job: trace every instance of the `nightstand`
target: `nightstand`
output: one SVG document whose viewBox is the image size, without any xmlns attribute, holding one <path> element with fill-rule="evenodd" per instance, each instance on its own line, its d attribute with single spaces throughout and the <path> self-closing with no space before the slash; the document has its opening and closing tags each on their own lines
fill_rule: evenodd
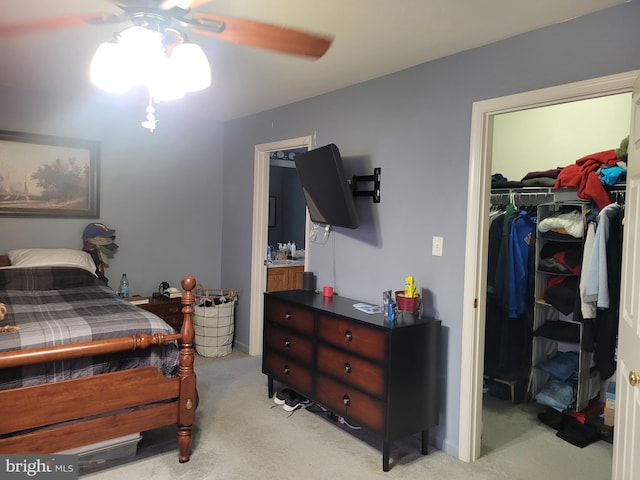
<svg viewBox="0 0 640 480">
<path fill-rule="evenodd" d="M 153 313 L 162 319 L 170 325 L 178 332 L 180 331 L 183 321 L 181 298 L 176 298 L 170 299 L 159 297 L 152 297 L 147 304 L 136 305 L 139 307 Z"/>
</svg>

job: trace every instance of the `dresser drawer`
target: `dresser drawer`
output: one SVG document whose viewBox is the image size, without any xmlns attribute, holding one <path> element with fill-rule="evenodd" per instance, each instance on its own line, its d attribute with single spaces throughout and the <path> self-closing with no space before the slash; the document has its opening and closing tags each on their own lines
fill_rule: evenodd
<svg viewBox="0 0 640 480">
<path fill-rule="evenodd" d="M 386 359 L 386 335 L 384 331 L 375 329 L 356 323 L 321 315 L 318 321 L 318 338 L 322 341 L 362 356 L 377 362 L 384 363 Z"/>
<path fill-rule="evenodd" d="M 323 345 L 318 345 L 318 359 L 317 364 L 320 371 L 334 377 L 338 380 L 348 385 L 357 387 L 380 398 L 384 398 L 385 388 L 385 376 L 383 367 L 354 356 L 349 355 L 347 352 Z"/>
<path fill-rule="evenodd" d="M 276 380 L 287 385 L 301 394 L 308 395 L 312 394 L 312 374 L 309 369 L 292 360 L 273 352 L 266 352 L 263 356 L 262 367 L 263 373 L 272 377 Z"/>
<path fill-rule="evenodd" d="M 304 364 L 308 365 L 312 363 L 313 359 L 313 344 L 311 340 L 296 333 L 288 329 L 283 328 L 269 322 L 266 322 L 264 329 L 265 351 L 274 351 L 286 357 L 297 360 Z"/>
<path fill-rule="evenodd" d="M 346 418 L 350 421 L 358 425 L 364 426 L 378 433 L 384 433 L 384 419 L 385 403 L 370 397 L 364 394 L 349 388 L 345 385 L 319 374 L 317 381 L 317 401 L 335 413 Z"/>
<path fill-rule="evenodd" d="M 180 299 L 177 300 L 153 300 L 146 304 L 138 305 L 139 307 L 152 313 L 163 319 L 167 323 L 173 327 L 178 333 L 182 326 L 183 320 L 182 305 Z"/>
<path fill-rule="evenodd" d="M 313 333 L 314 323 L 313 312 L 292 306 L 282 302 L 267 299 L 265 302 L 265 312 L 264 310 L 265 321 L 270 321 L 281 325 L 301 333 L 311 336 Z"/>
</svg>

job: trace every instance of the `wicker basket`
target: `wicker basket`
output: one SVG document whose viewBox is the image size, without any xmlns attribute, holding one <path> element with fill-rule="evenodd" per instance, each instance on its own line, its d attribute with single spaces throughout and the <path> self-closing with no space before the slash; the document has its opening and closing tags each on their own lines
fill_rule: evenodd
<svg viewBox="0 0 640 480">
<path fill-rule="evenodd" d="M 234 328 L 234 308 L 237 301 L 237 295 L 235 289 L 225 290 L 220 289 L 206 290 L 197 285 L 194 293 L 196 297 L 193 316 L 194 338 L 194 346 L 197 354 L 207 357 L 219 357 L 229 355 L 232 351 Z"/>
</svg>

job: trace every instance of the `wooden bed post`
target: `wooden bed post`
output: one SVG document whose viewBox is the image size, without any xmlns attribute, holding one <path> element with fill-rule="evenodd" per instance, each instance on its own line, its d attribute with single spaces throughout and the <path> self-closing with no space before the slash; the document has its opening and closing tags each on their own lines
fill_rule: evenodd
<svg viewBox="0 0 640 480">
<path fill-rule="evenodd" d="M 195 301 L 195 297 L 192 291 L 196 284 L 196 279 L 192 276 L 184 276 L 181 282 L 182 287 L 185 292 L 182 297 L 181 302 L 183 306 L 182 311 L 184 318 L 181 330 L 182 339 L 181 344 L 179 362 L 180 393 L 178 423 L 179 462 L 183 463 L 189 461 L 192 436 L 192 426 L 194 421 L 197 404 L 196 377 L 194 370 L 194 350 L 193 346 L 194 332 L 192 321 L 193 305 Z"/>
</svg>

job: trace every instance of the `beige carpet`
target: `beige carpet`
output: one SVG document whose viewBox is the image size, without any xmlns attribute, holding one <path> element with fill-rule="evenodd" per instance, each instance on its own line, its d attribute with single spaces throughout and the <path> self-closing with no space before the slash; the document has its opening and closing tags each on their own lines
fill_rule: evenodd
<svg viewBox="0 0 640 480">
<path fill-rule="evenodd" d="M 290 414 L 274 404 L 267 396 L 266 378 L 261 372 L 261 359 L 235 352 L 230 356 L 218 359 L 198 357 L 196 361 L 200 397 L 192 456 L 188 463 L 178 464 L 174 432 L 165 430 L 144 435 L 136 459 L 82 476 L 88 479 L 205 479 L 209 480 L 286 479 L 291 478 L 332 480 L 351 479 L 510 480 L 565 480 L 577 478 L 584 480 L 605 480 L 610 478 L 612 445 L 601 440 L 581 450 L 556 437 L 554 431 L 540 423 L 535 416 L 536 404 L 515 405 L 488 397 L 484 414 L 483 457 L 470 465 L 431 447 L 428 456 L 419 455 L 419 436 L 411 437 L 393 444 L 391 452 L 391 472 L 382 472 L 379 440 L 364 431 L 350 430 L 328 419 L 325 414 L 316 414 L 302 410 Z"/>
</svg>

